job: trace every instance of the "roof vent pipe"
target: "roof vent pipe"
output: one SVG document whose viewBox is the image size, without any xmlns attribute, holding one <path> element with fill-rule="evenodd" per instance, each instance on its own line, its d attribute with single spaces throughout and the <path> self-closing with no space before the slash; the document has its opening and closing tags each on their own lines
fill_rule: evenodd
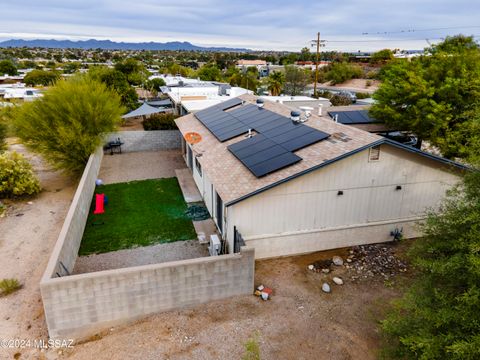
<svg viewBox="0 0 480 360">
<path fill-rule="evenodd" d="M 338 123 L 338 114 L 335 114 L 334 119 L 335 122 Z"/>
<path fill-rule="evenodd" d="M 318 112 L 318 116 L 322 116 L 323 106 L 323 104 L 319 104 Z"/>
<path fill-rule="evenodd" d="M 256 104 L 258 108 L 263 108 L 264 106 L 264 100 L 259 98 L 259 99 L 256 100 Z"/>
<path fill-rule="evenodd" d="M 291 111 L 290 117 L 293 122 L 300 122 L 300 117 L 301 113 L 297 111 Z"/>
</svg>

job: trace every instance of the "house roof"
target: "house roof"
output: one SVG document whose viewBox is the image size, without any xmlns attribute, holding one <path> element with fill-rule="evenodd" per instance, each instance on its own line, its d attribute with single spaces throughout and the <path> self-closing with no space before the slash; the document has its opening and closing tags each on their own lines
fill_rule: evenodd
<svg viewBox="0 0 480 360">
<path fill-rule="evenodd" d="M 376 145 L 387 144 L 401 148 L 449 165 L 453 165 L 462 168 L 467 168 L 460 164 L 420 151 L 416 149 L 359 129 L 354 127 L 336 123 L 328 116 L 322 117 L 312 114 L 306 125 L 330 134 L 329 138 L 294 152 L 303 159 L 292 165 L 279 170 L 262 177 L 257 177 L 248 170 L 226 147 L 245 139 L 243 135 L 221 143 L 192 113 L 175 120 L 176 124 L 183 135 L 189 132 L 195 132 L 200 134 L 203 140 L 192 147 L 197 160 L 202 166 L 202 170 L 214 185 L 216 190 L 224 202 L 228 206 L 287 181 Z M 289 118 L 291 109 L 282 104 L 270 102 L 264 102 L 264 108 Z M 246 94 L 238 97 L 248 103 L 255 104 L 256 96 Z"/>
</svg>

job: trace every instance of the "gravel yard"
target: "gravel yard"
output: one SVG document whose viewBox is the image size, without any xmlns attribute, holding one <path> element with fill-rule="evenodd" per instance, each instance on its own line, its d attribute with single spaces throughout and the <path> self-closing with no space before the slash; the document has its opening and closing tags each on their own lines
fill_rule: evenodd
<svg viewBox="0 0 480 360">
<path fill-rule="evenodd" d="M 136 266 L 161 263 L 165 262 L 203 257 L 208 256 L 208 252 L 207 245 L 201 245 L 197 239 L 194 240 L 180 241 L 172 243 L 168 243 L 123 250 L 99 254 L 78 257 L 74 269 L 73 274 L 87 273 L 91 272 L 115 269 Z"/>
<path fill-rule="evenodd" d="M 180 150 L 165 150 L 164 151 L 134 152 L 110 155 L 106 153 L 103 158 L 99 175 L 99 178 L 103 180 L 105 184 L 128 182 L 135 180 L 140 180 L 161 178 L 176 177 L 175 169 L 187 168 Z"/>
</svg>

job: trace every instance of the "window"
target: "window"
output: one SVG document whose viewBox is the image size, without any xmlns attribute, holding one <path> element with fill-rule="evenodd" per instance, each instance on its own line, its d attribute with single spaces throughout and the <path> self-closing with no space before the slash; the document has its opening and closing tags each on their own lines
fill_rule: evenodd
<svg viewBox="0 0 480 360">
<path fill-rule="evenodd" d="M 195 156 L 195 166 L 200 176 L 202 176 L 202 170 L 201 165 L 197 158 Z"/>
<path fill-rule="evenodd" d="M 380 145 L 372 147 L 369 150 L 369 161 L 379 161 L 380 157 Z"/>
</svg>

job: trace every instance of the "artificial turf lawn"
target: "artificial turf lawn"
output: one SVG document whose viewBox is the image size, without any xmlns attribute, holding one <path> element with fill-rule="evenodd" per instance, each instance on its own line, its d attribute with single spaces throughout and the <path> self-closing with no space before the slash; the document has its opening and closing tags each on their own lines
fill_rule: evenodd
<svg viewBox="0 0 480 360">
<path fill-rule="evenodd" d="M 93 215 L 95 204 L 95 194 L 93 199 L 79 252 L 79 255 L 86 255 L 96 253 L 101 253 L 140 246 L 144 246 L 177 241 L 195 239 L 196 235 L 191 219 L 186 216 L 187 206 L 183 198 L 178 182 L 176 178 L 147 180 L 98 186 L 95 193 L 104 193 L 108 199 L 104 214 Z"/>
</svg>

